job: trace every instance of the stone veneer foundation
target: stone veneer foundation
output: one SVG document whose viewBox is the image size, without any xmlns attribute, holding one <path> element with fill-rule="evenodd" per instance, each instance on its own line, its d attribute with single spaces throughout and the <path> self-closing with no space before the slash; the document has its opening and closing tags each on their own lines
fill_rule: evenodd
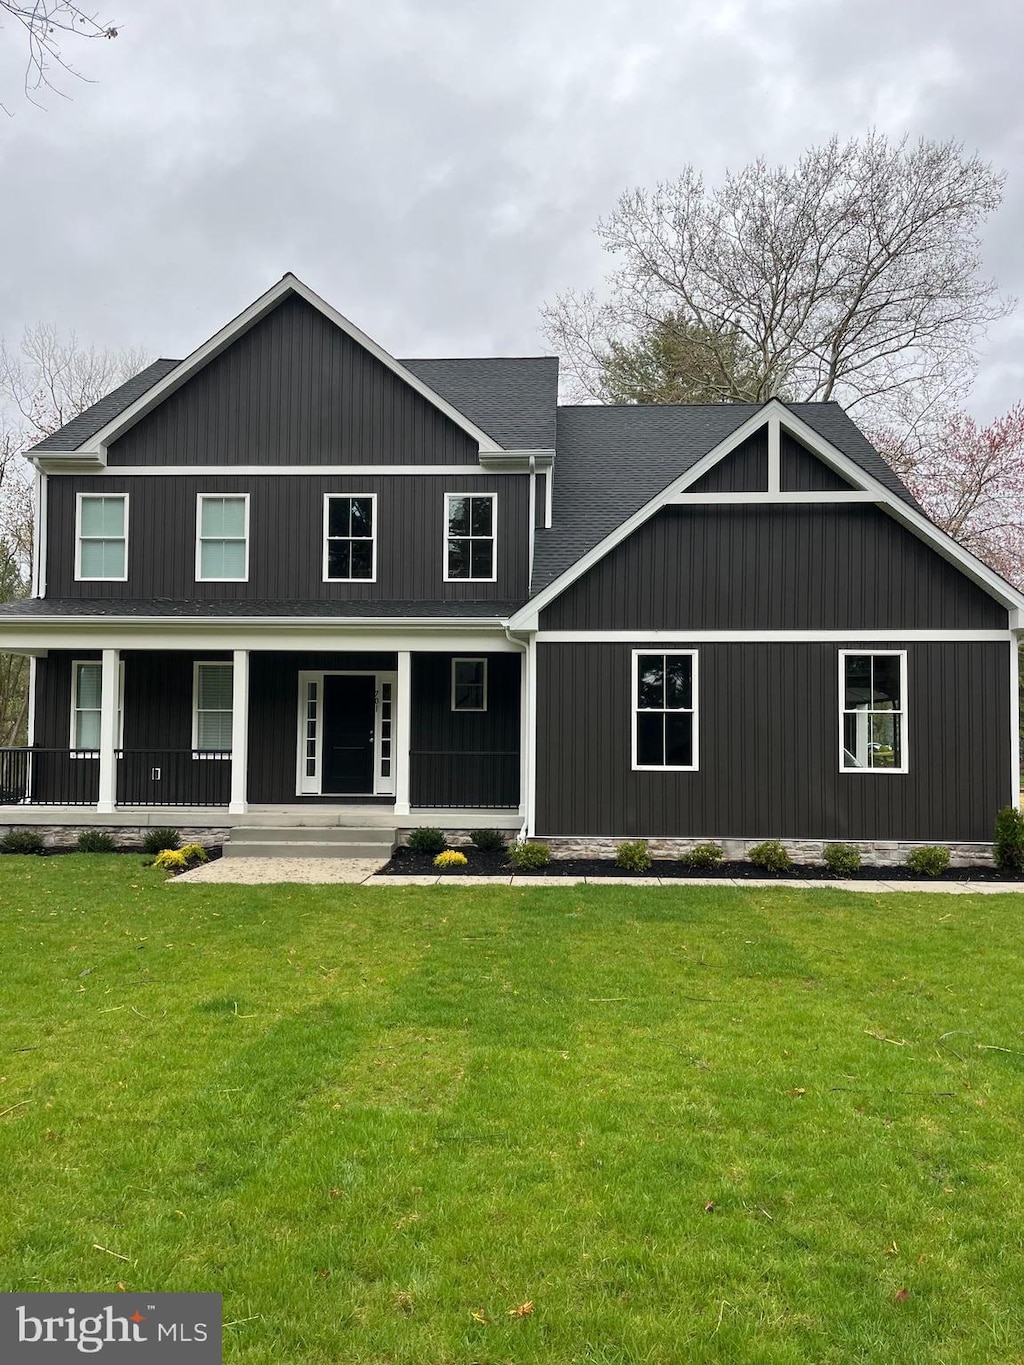
<svg viewBox="0 0 1024 1365">
<path fill-rule="evenodd" d="M 821 864 L 825 842 L 845 842 L 859 851 L 865 866 L 899 866 L 905 863 L 907 854 L 913 849 L 930 845 L 929 841 L 843 841 L 782 839 L 783 844 L 796 864 Z M 617 846 L 622 841 L 610 838 L 554 837 L 540 840 L 548 844 L 553 859 L 592 858 L 614 858 Z M 993 865 L 992 844 L 955 843 L 942 846 L 950 848 L 950 866 Z M 651 837 L 647 842 L 653 858 L 677 858 L 698 844 L 712 841 L 704 839 L 664 838 Z M 726 861 L 745 861 L 749 849 L 764 841 L 757 839 L 723 839 L 713 841 L 721 844 Z"/>
<path fill-rule="evenodd" d="M 117 847 L 142 850 L 145 837 L 154 828 L 177 828 L 182 844 L 195 842 L 210 846 L 220 846 L 229 838 L 230 828 L 174 826 L 169 822 L 158 826 L 107 825 L 83 822 L 80 826 L 13 822 L 0 825 L 0 837 L 11 829 L 30 828 L 41 836 L 47 848 L 72 849 L 76 846 L 79 835 L 83 830 L 102 832 L 110 836 Z"/>
</svg>

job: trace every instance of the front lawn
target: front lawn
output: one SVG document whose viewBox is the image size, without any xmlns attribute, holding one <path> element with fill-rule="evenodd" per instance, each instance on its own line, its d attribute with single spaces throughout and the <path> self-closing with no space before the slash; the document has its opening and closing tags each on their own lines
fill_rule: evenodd
<svg viewBox="0 0 1024 1365">
<path fill-rule="evenodd" d="M 414 1365 L 741 1362 L 1020 1362 L 1024 1348 L 1020 1258 L 1024 1249 L 1024 1056 L 1022 896 L 873 895 L 788 889 L 580 887 L 545 889 L 171 886 L 133 857 L 0 858 L 0 1290 L 198 1289 L 224 1293 L 226 1360 L 256 1365 Z"/>
</svg>

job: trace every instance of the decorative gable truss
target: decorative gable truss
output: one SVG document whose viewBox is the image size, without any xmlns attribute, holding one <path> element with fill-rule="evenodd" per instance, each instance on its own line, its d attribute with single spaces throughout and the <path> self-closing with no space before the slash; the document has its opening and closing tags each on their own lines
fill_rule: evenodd
<svg viewBox="0 0 1024 1365">
<path fill-rule="evenodd" d="M 922 512 L 888 488 L 821 435 L 777 399 L 772 399 L 740 426 L 543 589 L 510 619 L 509 629 L 528 632 L 538 630 L 540 611 L 663 507 L 709 504 L 872 503 L 880 507 L 962 572 L 1007 609 L 1009 630 L 1024 630 L 1024 595 L 937 527 Z M 832 486 L 808 489 L 786 488 L 784 434 L 792 438 L 835 478 L 824 477 L 821 482 Z M 744 449 L 745 477 L 759 485 L 742 491 L 696 489 L 710 472 Z M 750 441 L 763 432 L 767 436 L 764 444 L 764 478 L 750 476 L 758 461 L 750 458 Z"/>
</svg>

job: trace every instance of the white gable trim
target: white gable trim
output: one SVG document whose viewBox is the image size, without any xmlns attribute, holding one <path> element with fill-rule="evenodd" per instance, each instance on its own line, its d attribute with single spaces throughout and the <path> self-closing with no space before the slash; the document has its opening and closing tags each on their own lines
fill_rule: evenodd
<svg viewBox="0 0 1024 1365">
<path fill-rule="evenodd" d="M 290 294 L 295 294 L 307 302 L 450 419 L 479 444 L 480 452 L 497 453 L 504 449 L 496 441 L 390 355 L 380 346 L 290 272 L 280 280 L 104 427 L 73 452 L 67 452 L 66 458 L 82 458 L 83 454 L 99 455 L 105 464 L 106 447 L 222 351 Z M 57 452 L 43 452 L 51 457 Z"/>
<path fill-rule="evenodd" d="M 818 433 L 777 399 L 772 399 L 733 432 L 561 574 L 517 612 L 508 623 L 512 630 L 537 630 L 540 611 L 663 507 L 682 500 L 678 496 L 754 433 L 774 420 L 859 489 L 872 495 L 872 499 L 1008 609 L 1010 629 L 1024 627 L 1024 596 L 927 519 Z"/>
</svg>

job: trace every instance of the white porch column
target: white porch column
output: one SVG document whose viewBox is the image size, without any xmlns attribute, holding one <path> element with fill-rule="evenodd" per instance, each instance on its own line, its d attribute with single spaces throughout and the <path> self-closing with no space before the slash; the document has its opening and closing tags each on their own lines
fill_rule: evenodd
<svg viewBox="0 0 1024 1365">
<path fill-rule="evenodd" d="M 118 649 L 102 649 L 99 777 L 97 811 L 101 813 L 113 813 L 116 807 L 116 762 L 115 751 L 118 741 L 119 670 L 120 660 Z"/>
<path fill-rule="evenodd" d="M 233 655 L 232 739 L 231 776 L 229 814 L 243 814 L 247 809 L 248 731 L 249 691 L 249 650 L 234 650 Z"/>
<path fill-rule="evenodd" d="M 410 811 L 410 758 L 411 734 L 411 652 L 399 651 L 397 655 L 397 672 L 394 758 L 395 770 L 395 815 L 407 815 Z"/>
</svg>

